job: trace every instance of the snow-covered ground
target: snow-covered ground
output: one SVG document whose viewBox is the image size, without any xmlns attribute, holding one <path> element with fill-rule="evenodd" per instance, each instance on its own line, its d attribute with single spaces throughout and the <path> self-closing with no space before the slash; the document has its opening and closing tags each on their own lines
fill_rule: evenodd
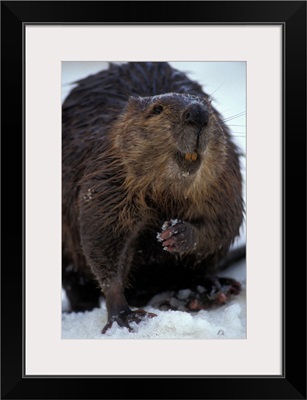
<svg viewBox="0 0 307 400">
<path fill-rule="evenodd" d="M 242 286 L 242 291 L 225 305 L 215 309 L 201 311 L 194 313 L 179 311 L 161 311 L 155 308 L 155 303 L 164 298 L 171 298 L 173 293 L 163 293 L 151 300 L 145 310 L 157 314 L 155 318 L 146 319 L 139 324 L 132 324 L 133 332 L 129 332 L 126 328 L 119 328 L 116 323 L 102 336 L 101 331 L 107 320 L 107 315 L 104 301 L 102 301 L 100 309 L 82 313 L 62 313 L 62 339 L 242 339 L 246 337 L 246 265 L 243 261 L 222 272 L 221 276 L 233 278 L 239 281 Z M 191 78 L 196 80 L 204 86 L 204 90 L 213 96 L 213 105 L 220 111 L 231 128 L 235 141 L 241 149 L 244 155 L 246 151 L 245 123 L 246 99 L 246 67 L 244 62 L 218 62 L 198 63 L 174 62 L 172 65 L 176 68 L 188 73 Z M 73 86 L 72 82 L 105 68 L 107 64 L 103 62 L 62 62 L 62 99 L 63 101 Z M 236 241 L 235 245 L 245 243 L 245 227 L 243 225 L 240 238 Z M 242 174 L 245 182 L 245 157 L 241 158 Z M 68 308 L 67 300 L 63 294 L 63 311 Z"/>
<path fill-rule="evenodd" d="M 154 297 L 144 309 L 157 315 L 155 318 L 146 318 L 140 324 L 132 323 L 133 332 L 129 332 L 127 328 L 119 328 L 115 322 L 105 335 L 101 334 L 101 330 L 107 321 L 107 314 L 105 304 L 103 301 L 101 307 L 89 312 L 79 313 L 63 313 L 62 320 L 62 339 L 69 339 L 184 339 L 244 339 L 246 336 L 246 302 L 245 279 L 245 262 L 241 262 L 233 266 L 223 276 L 231 277 L 237 279 L 242 285 L 242 290 L 240 294 L 236 296 L 226 305 L 213 309 L 190 313 L 182 311 L 161 311 L 153 307 L 155 303 L 172 296 L 171 292 L 161 294 Z"/>
</svg>

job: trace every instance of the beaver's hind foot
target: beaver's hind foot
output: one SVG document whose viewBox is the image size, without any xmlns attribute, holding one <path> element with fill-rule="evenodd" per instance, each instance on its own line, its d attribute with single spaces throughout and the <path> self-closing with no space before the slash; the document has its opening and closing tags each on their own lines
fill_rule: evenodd
<svg viewBox="0 0 307 400">
<path fill-rule="evenodd" d="M 118 322 L 117 323 L 120 327 L 124 327 L 128 328 L 129 332 L 133 331 L 129 324 L 133 322 L 140 323 L 145 317 L 149 317 L 151 318 L 156 317 L 156 314 L 147 312 L 141 309 L 139 309 L 132 311 L 132 310 L 120 312 L 119 314 L 110 318 L 105 326 L 102 330 L 102 334 L 106 334 L 107 330 L 111 328 L 114 322 Z"/>
<path fill-rule="evenodd" d="M 158 299 L 152 303 L 153 307 L 164 311 L 168 310 L 193 312 L 197 312 L 203 310 L 208 310 L 226 305 L 228 303 L 233 300 L 234 296 L 239 295 L 241 291 L 241 283 L 231 278 L 205 277 L 200 280 L 198 284 L 186 288 L 171 292 L 167 298 L 163 298 Z"/>
<path fill-rule="evenodd" d="M 194 296 L 191 296 L 186 306 L 189 311 L 199 311 L 205 309 L 209 309 L 215 307 L 221 306 L 227 303 L 234 295 L 238 295 L 241 291 L 241 284 L 237 281 L 233 279 L 229 278 L 208 277 L 204 279 L 203 286 L 199 286 L 198 290 Z"/>
</svg>

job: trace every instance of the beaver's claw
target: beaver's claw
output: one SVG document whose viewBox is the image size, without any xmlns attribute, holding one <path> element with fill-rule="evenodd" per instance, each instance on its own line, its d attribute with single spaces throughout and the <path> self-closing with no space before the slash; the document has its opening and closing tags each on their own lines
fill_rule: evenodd
<svg viewBox="0 0 307 400">
<path fill-rule="evenodd" d="M 107 330 L 111 328 L 114 322 L 118 322 L 117 323 L 120 327 L 124 327 L 128 328 L 129 332 L 133 331 L 129 324 L 133 322 L 140 323 L 143 318 L 148 317 L 152 318 L 156 316 L 156 314 L 147 312 L 141 309 L 136 310 L 127 312 L 125 311 L 115 316 L 113 316 L 109 319 L 107 323 L 102 330 L 101 334 L 106 334 Z"/>
</svg>

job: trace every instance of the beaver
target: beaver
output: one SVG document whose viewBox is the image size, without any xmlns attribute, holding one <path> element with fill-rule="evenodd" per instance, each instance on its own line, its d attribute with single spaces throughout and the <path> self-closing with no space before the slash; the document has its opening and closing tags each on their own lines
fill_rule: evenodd
<svg viewBox="0 0 307 400">
<path fill-rule="evenodd" d="M 115 321 L 121 326 L 129 329 L 132 321 L 138 322 L 145 316 L 155 316 L 140 309 L 132 310 L 127 300 L 140 274 L 140 289 L 145 293 L 144 276 L 152 283 L 150 295 L 159 290 L 171 288 L 173 280 L 187 285 L 187 276 L 194 277 L 194 284 L 203 284 L 226 254 L 234 240 L 238 236 L 244 213 L 239 152 L 222 117 L 212 104 L 210 97 L 199 84 L 165 62 L 131 62 L 119 64 L 111 63 L 107 69 L 79 81 L 63 103 L 62 116 L 62 170 L 63 284 L 74 310 L 85 310 L 97 305 L 99 294 L 104 293 L 109 320 L 101 332 L 106 332 Z M 223 303 L 225 299 L 221 288 L 225 283 L 213 280 L 219 294 L 215 303 Z M 226 281 L 231 293 L 238 293 L 239 285 L 235 282 Z"/>
</svg>

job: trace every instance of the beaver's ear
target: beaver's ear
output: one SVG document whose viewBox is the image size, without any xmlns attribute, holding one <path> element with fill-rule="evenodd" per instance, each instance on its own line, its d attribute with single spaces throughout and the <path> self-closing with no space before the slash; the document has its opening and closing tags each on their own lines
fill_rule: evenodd
<svg viewBox="0 0 307 400">
<path fill-rule="evenodd" d="M 132 109 L 136 109 L 141 110 L 145 109 L 147 104 L 146 99 L 142 97 L 138 97 L 130 96 L 128 100 L 128 107 Z"/>
<path fill-rule="evenodd" d="M 131 106 L 136 106 L 140 104 L 140 102 L 141 98 L 139 97 L 130 96 L 128 100 L 128 105 Z"/>
</svg>

